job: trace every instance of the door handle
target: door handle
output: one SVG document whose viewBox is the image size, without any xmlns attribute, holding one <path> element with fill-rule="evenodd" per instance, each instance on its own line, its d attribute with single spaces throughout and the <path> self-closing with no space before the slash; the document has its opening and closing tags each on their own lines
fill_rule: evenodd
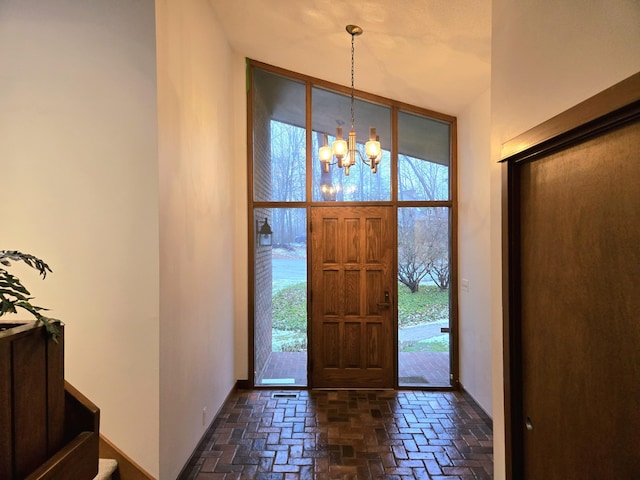
<svg viewBox="0 0 640 480">
<path fill-rule="evenodd" d="M 533 430 L 533 424 L 530 417 L 527 417 L 525 423 L 526 430 L 531 431 Z"/>
<path fill-rule="evenodd" d="M 384 302 L 377 303 L 378 308 L 381 309 L 387 309 L 391 307 L 389 291 L 385 291 L 384 294 Z"/>
</svg>

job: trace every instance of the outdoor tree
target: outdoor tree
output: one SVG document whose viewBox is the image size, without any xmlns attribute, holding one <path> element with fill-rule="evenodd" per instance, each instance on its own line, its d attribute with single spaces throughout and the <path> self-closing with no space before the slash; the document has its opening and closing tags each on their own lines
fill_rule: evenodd
<svg viewBox="0 0 640 480">
<path fill-rule="evenodd" d="M 449 289 L 449 230 L 447 208 L 400 208 L 398 215 L 398 280 L 407 286 L 412 293 L 418 292 L 420 285 L 426 278 L 430 278 L 441 290 Z M 403 155 L 399 155 L 399 196 L 404 200 L 439 200 L 448 198 L 448 166 Z"/>
<path fill-rule="evenodd" d="M 448 198 L 448 175 L 449 173 L 448 166 L 422 159 L 414 158 L 407 155 L 399 154 L 399 195 L 401 200 L 443 200 Z"/>
<path fill-rule="evenodd" d="M 272 197 L 279 201 L 301 201 L 305 199 L 306 131 L 302 128 L 286 124 L 272 120 L 271 127 Z M 278 243 L 291 243 L 300 232 L 306 231 L 304 212 L 300 212 L 299 209 L 273 209 L 273 217 L 274 238 L 278 239 Z"/>
<path fill-rule="evenodd" d="M 444 210 L 435 208 L 407 208 L 399 210 L 398 243 L 398 278 L 400 282 L 407 286 L 412 293 L 416 293 L 424 279 L 428 277 L 442 290 L 446 290 L 449 286 L 448 224 L 448 219 Z"/>
<path fill-rule="evenodd" d="M 398 278 L 400 282 L 407 286 L 412 293 L 418 292 L 421 281 L 429 274 L 428 266 L 429 262 L 428 257 L 428 248 L 420 241 L 421 233 L 416 221 L 416 209 L 399 209 L 398 236 Z"/>
</svg>

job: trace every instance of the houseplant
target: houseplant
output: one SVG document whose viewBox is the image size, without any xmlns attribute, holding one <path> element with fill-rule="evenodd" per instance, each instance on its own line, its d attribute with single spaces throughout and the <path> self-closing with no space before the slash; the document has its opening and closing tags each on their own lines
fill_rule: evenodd
<svg viewBox="0 0 640 480">
<path fill-rule="evenodd" d="M 32 255 L 23 253 L 19 251 L 0 250 L 0 317 L 9 313 L 17 313 L 19 309 L 25 310 L 31 314 L 36 319 L 37 323 L 41 323 L 55 342 L 59 338 L 60 332 L 56 326 L 60 321 L 42 314 L 47 309 L 35 305 L 31 302 L 32 298 L 30 293 L 18 278 L 10 273 L 5 267 L 10 267 L 12 262 L 22 261 L 29 266 L 37 270 L 44 280 L 48 272 L 52 272 L 49 266 L 42 260 Z"/>
</svg>

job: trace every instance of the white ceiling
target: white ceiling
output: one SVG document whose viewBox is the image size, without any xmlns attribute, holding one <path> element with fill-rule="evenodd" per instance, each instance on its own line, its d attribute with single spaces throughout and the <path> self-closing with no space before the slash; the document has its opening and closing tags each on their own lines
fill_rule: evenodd
<svg viewBox="0 0 640 480">
<path fill-rule="evenodd" d="M 357 89 L 444 113 L 455 115 L 490 86 L 491 8 L 490 0 L 209 0 L 216 15 L 233 49 L 244 56 L 287 69 L 344 85 L 350 85 L 350 36 L 345 30 L 346 24 L 358 24 L 365 32 L 355 39 L 355 85 Z"/>
</svg>

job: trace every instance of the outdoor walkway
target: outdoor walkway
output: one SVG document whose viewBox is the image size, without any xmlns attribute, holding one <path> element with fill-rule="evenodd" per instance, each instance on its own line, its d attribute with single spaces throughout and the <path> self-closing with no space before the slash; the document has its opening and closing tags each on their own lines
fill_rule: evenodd
<svg viewBox="0 0 640 480">
<path fill-rule="evenodd" d="M 437 387 L 450 386 L 449 367 L 449 352 L 400 352 L 399 357 L 399 386 L 409 386 L 418 387 L 422 386 Z M 266 364 L 263 375 L 256 380 L 256 386 L 307 386 L 307 352 L 272 352 Z"/>
</svg>

